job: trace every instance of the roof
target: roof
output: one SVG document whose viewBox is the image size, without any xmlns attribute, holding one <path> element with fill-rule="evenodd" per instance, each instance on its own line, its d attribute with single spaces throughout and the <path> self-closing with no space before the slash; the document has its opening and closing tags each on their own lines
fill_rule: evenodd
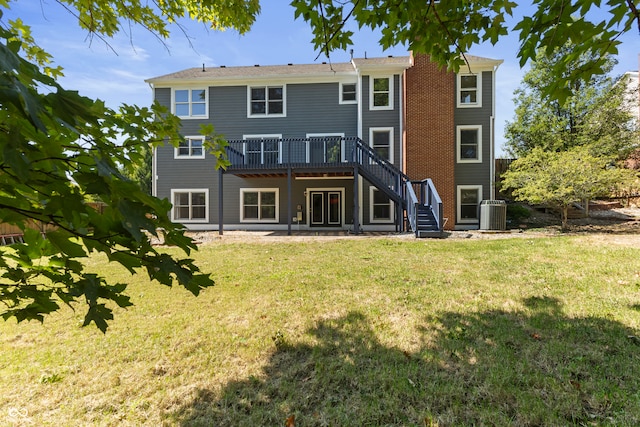
<svg viewBox="0 0 640 427">
<path fill-rule="evenodd" d="M 214 81 L 218 82 L 255 80 L 285 78 L 289 79 L 293 77 L 304 79 L 335 79 L 336 75 L 356 75 L 357 70 L 376 71 L 394 71 L 399 72 L 411 66 L 411 56 L 388 56 L 386 57 L 362 58 L 353 58 L 351 62 L 348 62 L 305 64 L 269 65 L 237 66 L 227 67 L 223 65 L 215 67 L 202 66 L 187 69 L 173 73 L 151 78 L 144 81 L 151 84 L 194 83 L 206 81 Z M 499 65 L 502 61 L 470 55 L 466 55 L 467 61 L 479 65 Z"/>
<path fill-rule="evenodd" d="M 292 64 L 284 65 L 271 65 L 263 66 L 259 65 L 249 66 L 240 66 L 228 67 L 224 66 L 214 67 L 196 67 L 157 77 L 146 80 L 148 82 L 184 80 L 195 81 L 225 79 L 245 79 L 280 76 L 305 75 L 316 75 L 342 73 L 353 73 L 354 69 L 350 63 L 321 63 L 317 64 L 308 64 L 296 65 Z"/>
</svg>

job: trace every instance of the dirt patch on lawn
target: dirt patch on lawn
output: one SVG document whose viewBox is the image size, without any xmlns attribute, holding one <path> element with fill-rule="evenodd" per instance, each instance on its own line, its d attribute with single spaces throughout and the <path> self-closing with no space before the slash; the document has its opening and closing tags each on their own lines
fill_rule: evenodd
<svg viewBox="0 0 640 427">
<path fill-rule="evenodd" d="M 592 210 L 588 218 L 574 218 L 569 220 L 569 231 L 561 232 L 560 219 L 556 214 L 540 211 L 532 210 L 529 218 L 521 224 L 513 225 L 507 231 L 482 231 L 478 230 L 445 232 L 443 238 L 448 239 L 491 239 L 544 237 L 564 235 L 576 235 L 581 236 L 597 244 L 615 244 L 626 245 L 640 248 L 640 207 Z M 376 232 L 367 232 L 357 235 L 344 231 L 292 231 L 292 235 L 287 235 L 287 231 L 237 231 L 224 231 L 223 235 L 219 235 L 217 231 L 203 232 L 191 232 L 187 233 L 199 244 L 206 244 L 215 242 L 234 243 L 264 243 L 310 241 L 322 242 L 343 239 L 362 239 L 379 238 L 402 239 L 415 239 L 414 235 L 410 233 Z"/>
</svg>

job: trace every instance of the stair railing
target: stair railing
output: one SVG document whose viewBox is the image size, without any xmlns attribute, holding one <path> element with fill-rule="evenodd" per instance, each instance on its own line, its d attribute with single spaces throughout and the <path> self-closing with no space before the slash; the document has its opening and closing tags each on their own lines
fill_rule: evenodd
<svg viewBox="0 0 640 427">
<path fill-rule="evenodd" d="M 438 231 L 442 232 L 444 228 L 444 222 L 443 203 L 433 183 L 432 179 L 427 179 L 420 181 L 413 181 L 413 183 L 418 185 L 420 195 L 419 204 L 431 207 L 435 219 L 438 226 Z"/>
<path fill-rule="evenodd" d="M 232 165 L 271 167 L 275 166 L 313 164 L 339 164 L 345 162 L 357 164 L 361 174 L 394 201 L 407 210 L 407 218 L 412 231 L 418 233 L 418 206 L 430 207 L 441 232 L 444 225 L 442 201 L 431 179 L 412 181 L 391 162 L 378 154 L 374 149 L 357 137 L 346 137 L 339 140 L 316 138 L 293 139 L 266 138 L 259 140 L 242 140 L 228 141 L 229 145 L 226 148 L 228 158 Z"/>
<path fill-rule="evenodd" d="M 419 201 L 415 192 L 411 181 L 407 181 L 405 184 L 407 197 L 406 204 L 407 218 L 411 229 L 418 237 L 418 211 Z"/>
<path fill-rule="evenodd" d="M 377 181 L 376 186 L 397 202 L 401 202 L 404 206 L 406 204 L 405 183 L 410 179 L 405 175 L 394 165 L 389 161 L 381 156 L 359 138 L 350 138 L 353 143 L 352 161 L 358 164 L 360 168 L 364 170 L 368 179 Z"/>
</svg>

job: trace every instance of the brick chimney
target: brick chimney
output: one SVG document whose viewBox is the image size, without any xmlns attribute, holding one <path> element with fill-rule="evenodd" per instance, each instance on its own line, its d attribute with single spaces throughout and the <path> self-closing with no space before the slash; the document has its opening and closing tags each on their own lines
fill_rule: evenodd
<svg viewBox="0 0 640 427">
<path fill-rule="evenodd" d="M 443 202 L 444 217 L 449 219 L 444 228 L 451 230 L 455 225 L 456 214 L 455 189 L 455 128 L 454 119 L 455 97 L 455 74 L 440 68 L 425 55 L 411 53 L 413 66 L 405 71 L 404 80 L 404 124 L 403 145 L 404 159 L 403 170 L 413 180 L 431 178 Z"/>
</svg>

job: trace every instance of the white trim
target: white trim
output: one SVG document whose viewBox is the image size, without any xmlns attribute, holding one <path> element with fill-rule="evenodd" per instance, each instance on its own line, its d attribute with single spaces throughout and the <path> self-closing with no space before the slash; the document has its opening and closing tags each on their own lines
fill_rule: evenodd
<svg viewBox="0 0 640 427">
<path fill-rule="evenodd" d="M 369 188 L 369 222 L 372 224 L 387 224 L 394 223 L 395 212 L 395 208 L 394 203 L 390 198 L 389 200 L 389 209 L 390 217 L 387 219 L 374 219 L 374 193 L 377 191 L 382 191 L 371 185 Z"/>
<path fill-rule="evenodd" d="M 371 111 L 390 110 L 394 110 L 394 92 L 395 80 L 394 75 L 369 75 L 369 108 Z M 374 106 L 374 79 L 388 79 L 389 83 L 389 105 L 385 106 Z"/>
<path fill-rule="evenodd" d="M 490 157 L 489 164 L 490 168 L 489 179 L 490 197 L 489 195 L 490 200 L 495 200 L 495 192 L 497 183 L 493 181 L 495 181 L 495 138 L 494 136 L 495 118 L 492 114 L 490 117 Z"/>
<path fill-rule="evenodd" d="M 344 81 L 342 82 L 338 82 L 339 86 L 339 104 L 354 104 L 358 103 L 358 85 L 357 81 L 352 82 L 348 81 Z M 354 85 L 355 87 L 355 99 L 353 100 L 346 100 L 348 101 L 343 100 L 343 86 L 346 85 Z"/>
<path fill-rule="evenodd" d="M 152 196 L 154 197 L 158 197 L 157 192 L 158 182 L 157 184 L 158 178 L 158 167 L 157 165 L 158 161 L 157 156 L 158 156 L 157 152 L 158 148 L 157 147 L 153 147 L 152 168 Z"/>
<path fill-rule="evenodd" d="M 473 219 L 462 219 L 461 208 L 462 207 L 461 200 L 461 190 L 477 190 L 478 199 L 476 209 L 478 209 L 483 196 L 482 195 L 483 189 L 483 185 L 460 185 L 456 187 L 456 211 L 457 223 L 464 224 L 479 224 L 479 215 L 480 214 L 476 213 L 477 217 Z"/>
<path fill-rule="evenodd" d="M 172 208 L 171 209 L 171 221 L 181 223 L 209 223 L 209 188 L 191 188 L 185 189 L 179 188 L 177 189 L 171 189 L 170 191 Z M 188 219 L 176 218 L 175 215 L 174 197 L 176 193 L 190 193 L 189 201 L 190 217 L 191 215 L 191 210 L 192 206 L 191 201 L 191 193 L 205 193 L 205 218 L 192 219 Z"/>
<path fill-rule="evenodd" d="M 404 95 L 403 91 L 404 85 L 404 73 L 399 75 L 399 86 L 400 88 L 398 96 L 399 96 L 399 106 L 398 111 L 399 115 L 398 119 L 399 127 L 399 158 L 397 166 L 400 171 L 404 173 L 405 172 L 404 167 L 405 163 L 404 154 L 404 146 L 403 142 L 404 134 L 404 122 L 403 118 L 404 112 Z"/>
<path fill-rule="evenodd" d="M 482 136 L 483 132 L 482 125 L 457 125 L 456 128 L 456 159 L 457 163 L 482 163 Z M 477 159 L 470 159 L 462 158 L 461 141 L 461 130 L 476 130 L 478 135 L 477 152 Z"/>
<path fill-rule="evenodd" d="M 279 192 L 279 188 L 240 188 L 240 223 L 279 223 L 279 211 L 280 207 Z M 252 219 L 244 219 L 244 200 L 243 195 L 247 192 L 258 192 L 258 215 L 260 215 L 260 193 L 267 192 L 275 192 L 275 219 Z"/>
<path fill-rule="evenodd" d="M 206 84 L 202 86 L 177 86 L 171 88 L 171 112 L 175 115 L 184 120 L 197 119 L 209 119 L 209 88 Z M 192 109 L 192 105 L 191 96 L 193 90 L 204 90 L 205 94 L 205 115 L 195 115 L 191 114 Z M 186 116 L 179 116 L 176 112 L 176 101 L 175 92 L 178 90 L 188 90 L 189 108 L 190 114 Z"/>
<path fill-rule="evenodd" d="M 179 160 L 188 159 L 205 159 L 205 149 L 204 147 L 205 137 L 201 135 L 196 136 L 184 136 L 185 140 L 189 141 L 189 148 L 189 152 L 191 152 L 191 143 L 190 141 L 195 140 L 202 140 L 201 154 L 196 156 L 190 154 L 186 155 L 180 155 L 179 153 L 180 147 L 174 147 L 174 159 L 181 159 Z"/>
<path fill-rule="evenodd" d="M 246 86 L 247 90 L 247 118 L 268 118 L 287 117 L 287 85 L 283 83 L 273 83 L 271 84 L 251 84 Z M 268 88 L 274 88 L 276 87 L 282 87 L 282 102 L 283 104 L 282 113 L 276 114 L 252 114 L 251 109 L 251 90 L 254 88 L 265 88 L 265 102 L 268 104 Z M 268 106 L 266 104 L 266 108 L 268 112 Z"/>
<path fill-rule="evenodd" d="M 341 192 L 341 215 L 340 224 L 330 228 L 334 229 L 339 227 L 344 228 L 345 222 L 345 204 L 345 187 L 308 187 L 303 191 L 305 191 L 306 215 L 306 226 L 310 228 L 315 230 L 322 229 L 322 227 L 311 227 L 311 209 L 310 198 L 312 192 Z"/>
<path fill-rule="evenodd" d="M 363 139 L 363 81 L 363 77 L 360 72 L 360 70 L 357 70 L 358 81 L 357 88 L 357 97 L 358 101 L 357 106 L 357 126 L 358 138 Z"/>
<path fill-rule="evenodd" d="M 482 108 L 482 72 L 477 73 L 461 73 L 457 74 L 456 97 L 456 104 L 458 108 Z M 463 103 L 461 100 L 461 94 L 462 90 L 461 83 L 461 78 L 464 76 L 476 76 L 476 102 Z"/>
<path fill-rule="evenodd" d="M 394 140 L 394 127 L 369 127 L 369 146 L 375 150 L 373 143 L 373 132 L 387 132 L 388 130 L 389 136 L 389 156 L 388 161 L 393 164 L 394 162 L 394 151 L 395 147 Z"/>
<path fill-rule="evenodd" d="M 345 133 L 307 133 L 306 136 L 307 139 L 311 138 L 332 137 L 341 137 L 341 161 L 346 162 L 344 141 Z M 310 164 L 310 144 L 307 144 L 306 149 L 306 162 Z M 325 159 L 326 163 L 326 156 Z M 325 152 L 326 155 L 326 149 Z"/>
</svg>

